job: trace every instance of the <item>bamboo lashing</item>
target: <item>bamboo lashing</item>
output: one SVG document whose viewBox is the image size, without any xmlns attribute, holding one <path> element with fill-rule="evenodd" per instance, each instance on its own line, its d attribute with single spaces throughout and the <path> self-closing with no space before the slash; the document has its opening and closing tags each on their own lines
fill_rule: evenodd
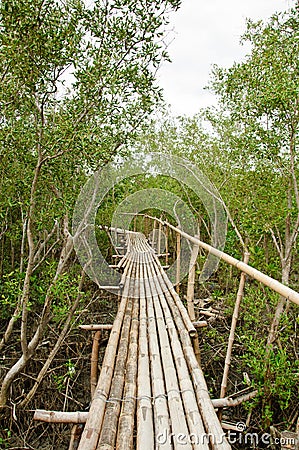
<svg viewBox="0 0 299 450">
<path fill-rule="evenodd" d="M 34 415 L 33 420 L 51 423 L 78 424 L 82 424 L 86 423 L 89 412 L 85 411 L 68 412 L 60 411 L 54 411 L 42 410 L 36 409 Z M 245 388 L 245 390 L 228 397 L 216 399 L 212 399 L 211 401 L 214 407 L 214 408 L 233 407 L 240 405 L 240 404 L 253 398 L 258 394 L 258 391 L 256 390 L 245 393 L 243 392 L 249 390 Z M 155 403 L 163 397 L 166 402 L 166 396 L 167 395 L 163 396 L 161 394 L 153 397 L 154 403 Z M 124 404 L 126 404 L 126 396 L 122 399 Z M 131 401 L 132 397 L 127 398 Z M 134 398 L 137 400 L 137 397 Z"/>
</svg>

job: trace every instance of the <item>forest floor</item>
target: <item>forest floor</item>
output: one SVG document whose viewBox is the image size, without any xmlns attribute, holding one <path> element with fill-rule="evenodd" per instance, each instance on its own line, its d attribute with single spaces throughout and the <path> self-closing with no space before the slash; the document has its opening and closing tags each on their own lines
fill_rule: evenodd
<svg viewBox="0 0 299 450">
<path fill-rule="evenodd" d="M 90 360 L 92 344 L 92 332 L 74 327 L 66 339 L 32 401 L 28 405 L 26 410 L 19 409 L 17 405 L 12 405 L 4 411 L 0 417 L 0 449 L 61 450 L 67 450 L 69 443 L 72 425 L 52 424 L 33 421 L 33 414 L 36 409 L 67 411 L 88 411 L 90 402 Z M 199 289 L 195 296 L 195 306 L 197 319 L 208 320 L 208 327 L 199 330 L 200 344 L 202 351 L 202 366 L 212 399 L 220 397 L 219 395 L 230 324 L 231 310 L 225 303 L 225 298 L 219 295 L 220 287 L 217 282 L 211 282 L 207 287 Z M 81 311 L 80 323 L 88 324 L 95 323 L 101 323 L 112 324 L 117 310 L 117 297 L 104 291 L 99 291 L 94 297 L 93 301 L 88 310 Z M 50 333 L 39 348 L 37 353 L 21 378 L 14 383 L 14 398 L 23 398 L 24 392 L 28 392 L 33 382 L 34 378 L 41 368 L 57 338 L 55 330 L 55 324 L 52 323 Z M 223 413 L 223 421 L 235 423 L 244 423 L 250 419 L 252 430 L 260 429 L 261 417 L 256 413 L 252 416 L 250 410 L 242 405 L 234 408 L 226 408 Z M 238 365 L 238 359 L 233 356 L 229 380 L 228 393 L 231 394 L 245 389 L 244 372 Z M 4 365 L 10 358 L 15 360 L 18 350 L 18 344 L 11 344 L 4 350 Z M 100 344 L 100 365 L 102 360 L 108 340 L 109 332 L 103 332 Z M 202 309 L 214 311 L 218 311 L 213 318 L 201 315 Z M 244 445 L 237 442 L 232 445 L 232 449 L 245 449 Z M 186 286 L 182 286 L 181 293 L 182 299 L 186 290 Z M 245 448 L 260 448 L 249 446 Z M 238 347 L 234 352 L 238 354 Z"/>
</svg>

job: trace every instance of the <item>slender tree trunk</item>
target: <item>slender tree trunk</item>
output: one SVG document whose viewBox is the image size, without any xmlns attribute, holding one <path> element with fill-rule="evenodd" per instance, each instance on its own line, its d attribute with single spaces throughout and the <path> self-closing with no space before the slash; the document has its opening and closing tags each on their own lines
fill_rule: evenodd
<svg viewBox="0 0 299 450">
<path fill-rule="evenodd" d="M 73 251 L 73 241 L 71 235 L 68 235 L 65 240 L 64 246 L 63 246 L 58 264 L 55 275 L 47 291 L 43 311 L 37 328 L 35 333 L 26 347 L 26 353 L 23 353 L 19 359 L 9 370 L 4 378 L 0 392 L 0 408 L 5 406 L 7 401 L 9 390 L 13 382 L 19 373 L 24 369 L 28 362 L 34 355 L 37 347 L 43 335 L 48 324 L 51 305 L 53 297 L 52 292 L 53 287 L 56 283 L 63 271 Z"/>
<path fill-rule="evenodd" d="M 265 356 L 265 374 L 264 387 L 263 410 L 271 408 L 272 399 L 271 396 L 271 385 L 273 377 L 273 371 L 271 365 L 271 355 L 273 351 L 275 341 L 277 340 L 279 329 L 280 320 L 285 308 L 287 304 L 287 299 L 280 295 L 271 323 L 267 340 Z M 286 285 L 289 285 L 289 280 L 291 268 L 293 246 L 296 241 L 297 235 L 296 231 L 291 232 L 291 215 L 288 213 L 285 224 L 285 239 L 283 245 L 279 238 L 280 245 L 275 238 L 273 231 L 272 236 L 280 257 L 282 271 L 281 282 Z M 290 211 L 292 202 L 291 189 L 291 183 L 288 192 L 288 206 Z M 265 427 L 270 426 L 270 420 L 266 417 Z"/>
<path fill-rule="evenodd" d="M 32 219 L 34 214 L 35 208 L 35 198 L 39 176 L 40 175 L 42 159 L 39 155 L 35 169 L 32 183 L 31 188 L 30 201 L 27 222 L 27 228 L 28 254 L 28 259 L 21 300 L 22 315 L 21 328 L 21 344 L 23 355 L 25 360 L 27 360 L 29 356 L 29 352 L 27 338 L 28 305 L 29 300 L 30 288 L 30 280 L 34 264 L 35 245 L 34 242 L 32 226 Z"/>
<path fill-rule="evenodd" d="M 81 279 L 78 288 L 78 295 L 71 308 L 62 331 L 59 336 L 55 345 L 48 358 L 38 375 L 36 379 L 35 383 L 23 401 L 21 402 L 20 407 L 25 407 L 31 401 L 35 394 L 39 386 L 47 372 L 52 362 L 60 348 L 71 326 L 71 322 L 74 314 L 79 304 L 81 297 L 81 292 L 83 284 L 84 278 L 84 270 L 81 274 Z"/>
<path fill-rule="evenodd" d="M 277 337 L 278 329 L 280 321 L 280 319 L 286 305 L 286 299 L 280 295 L 279 299 L 272 321 L 269 332 L 267 340 L 267 348 L 272 346 L 275 341 Z M 289 283 L 289 278 L 291 267 L 291 261 L 289 260 L 282 268 L 282 276 L 281 280 L 283 284 L 288 285 Z"/>
</svg>

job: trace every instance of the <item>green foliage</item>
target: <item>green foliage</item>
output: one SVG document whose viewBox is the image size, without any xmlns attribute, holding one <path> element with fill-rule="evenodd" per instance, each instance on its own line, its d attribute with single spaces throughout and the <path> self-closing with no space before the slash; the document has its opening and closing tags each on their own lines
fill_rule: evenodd
<svg viewBox="0 0 299 450">
<path fill-rule="evenodd" d="M 2 160 L 0 189 L 6 193 L 2 209 L 4 217 L 12 202 L 20 206 L 24 216 L 28 207 L 33 174 L 38 155 L 43 162 L 35 200 L 36 204 L 35 225 L 37 231 L 49 228 L 55 219 L 59 219 L 72 209 L 76 196 L 89 171 L 100 166 L 110 160 L 124 143 L 129 141 L 161 98 L 161 92 L 156 85 L 155 70 L 167 56 L 163 48 L 162 39 L 169 9 L 178 9 L 179 1 L 157 0 L 147 5 L 146 10 L 140 0 L 128 2 L 110 0 L 103 5 L 100 1 L 87 8 L 81 0 L 24 2 L 6 0 L 0 7 L 0 45 L 2 82 L 0 92 L 0 103 L 2 114 L 0 129 L 1 144 L 0 153 Z M 10 183 L 12 178 L 16 180 L 15 184 Z"/>
<path fill-rule="evenodd" d="M 260 157 L 269 162 L 278 157 L 283 157 L 281 152 L 284 145 L 288 146 L 291 126 L 297 126 L 298 120 L 296 114 L 297 109 L 296 100 L 298 93 L 298 66 L 299 62 L 298 53 L 298 32 L 299 26 L 298 7 L 287 12 L 272 16 L 266 24 L 261 21 L 255 23 L 248 20 L 247 29 L 242 38 L 242 42 L 248 42 L 253 46 L 244 63 L 236 63 L 229 69 L 222 69 L 215 66 L 212 87 L 219 95 L 221 100 L 230 110 L 234 119 L 240 121 L 243 143 L 245 152 L 247 142 L 249 143 L 250 157 L 255 158 L 252 149 L 256 148 L 255 155 L 256 161 Z"/>
<path fill-rule="evenodd" d="M 11 436 L 11 432 L 10 430 L 6 428 L 6 429 L 0 431 L 0 445 L 2 449 L 6 449 L 9 448 L 9 440 Z"/>
<path fill-rule="evenodd" d="M 22 281 L 22 276 L 17 272 L 11 272 L 3 275 L 2 283 L 0 285 L 0 315 L 2 319 L 8 319 L 16 306 L 18 299 L 21 294 L 21 290 L 20 285 Z"/>
<path fill-rule="evenodd" d="M 252 288 L 247 288 L 242 304 L 241 315 L 241 323 L 238 333 L 238 344 L 242 346 L 243 350 L 241 359 L 246 366 L 253 380 L 254 386 L 258 388 L 260 393 L 259 398 L 263 397 L 264 393 L 268 392 L 271 397 L 264 399 L 263 410 L 264 419 L 272 417 L 275 408 L 279 407 L 281 411 L 287 409 L 292 398 L 296 397 L 297 381 L 296 373 L 299 367 L 298 360 L 295 359 L 294 350 L 290 342 L 290 338 L 294 333 L 294 321 L 285 315 L 281 324 L 280 340 L 281 346 L 277 348 L 273 347 L 270 352 L 268 362 L 266 360 L 267 350 L 266 346 L 268 325 L 271 318 L 268 312 L 271 305 L 275 305 L 277 296 L 269 291 L 266 292 L 253 286 Z"/>
<path fill-rule="evenodd" d="M 66 368 L 66 372 L 63 374 L 57 375 L 59 374 L 53 374 L 52 376 L 55 383 L 58 391 L 63 391 L 66 387 L 67 382 L 75 376 L 76 371 L 75 366 L 71 360 L 70 359 L 65 363 Z"/>
</svg>

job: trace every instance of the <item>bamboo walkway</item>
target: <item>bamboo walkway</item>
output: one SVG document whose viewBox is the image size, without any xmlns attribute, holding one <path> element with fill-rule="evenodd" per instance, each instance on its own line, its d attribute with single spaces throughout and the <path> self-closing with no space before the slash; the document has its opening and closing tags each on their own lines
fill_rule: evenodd
<svg viewBox="0 0 299 450">
<path fill-rule="evenodd" d="M 196 331 L 185 308 L 163 269 L 157 256 L 143 234 L 134 232 L 126 232 L 127 253 L 120 261 L 118 266 L 123 272 L 121 282 L 121 298 L 118 312 L 111 331 L 100 374 L 79 445 L 79 450 L 126 450 L 181 449 L 226 450 L 231 448 L 225 437 L 211 400 L 203 374 L 195 356 L 191 340 Z"/>
</svg>

